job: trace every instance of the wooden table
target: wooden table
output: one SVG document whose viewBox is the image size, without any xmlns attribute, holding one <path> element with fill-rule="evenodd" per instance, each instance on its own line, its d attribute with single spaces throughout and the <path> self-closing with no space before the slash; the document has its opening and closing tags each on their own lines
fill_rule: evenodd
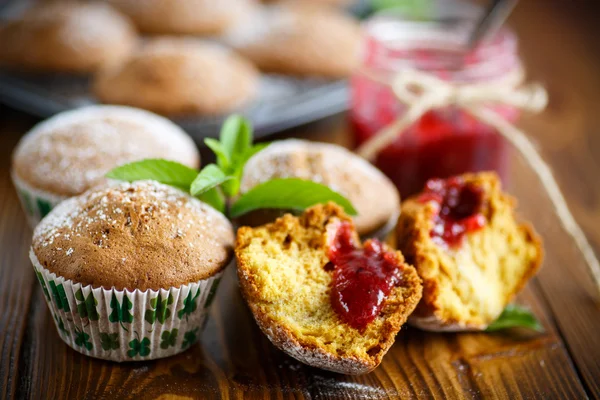
<svg viewBox="0 0 600 400">
<path fill-rule="evenodd" d="M 522 214 L 533 221 L 545 240 L 546 258 L 542 271 L 517 300 L 531 307 L 547 328 L 544 334 L 517 332 L 490 334 L 432 334 L 405 327 L 379 368 L 372 373 L 352 378 L 307 367 L 274 348 L 257 328 L 239 294 L 233 271 L 228 271 L 200 343 L 179 356 L 154 362 L 118 364 L 88 358 L 68 348 L 59 338 L 26 255 L 31 235 L 9 179 L 9 157 L 17 140 L 36 120 L 9 109 L 0 107 L 0 293 L 0 396 L 23 398 L 148 398 L 178 396 L 174 398 L 367 398 L 571 398 L 600 397 L 600 303 L 581 257 L 557 220 L 534 175 L 518 157 L 514 157 L 511 190 L 520 200 Z M 600 186 L 598 182 L 600 151 L 600 37 L 598 9 L 590 2 L 571 7 L 567 1 L 547 1 L 543 2 L 525 1 L 518 6 L 511 21 L 520 35 L 522 53 L 532 77 L 546 83 L 552 100 L 544 115 L 523 117 L 522 126 L 535 138 L 546 159 L 550 161 L 572 210 L 598 252 L 600 244 Z M 284 134 L 347 144 L 348 132 L 343 115 Z"/>
</svg>

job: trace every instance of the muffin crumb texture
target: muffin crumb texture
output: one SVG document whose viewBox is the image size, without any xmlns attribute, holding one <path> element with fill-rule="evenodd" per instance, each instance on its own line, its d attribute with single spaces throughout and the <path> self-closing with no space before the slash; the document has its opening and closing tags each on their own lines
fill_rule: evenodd
<svg viewBox="0 0 600 400">
<path fill-rule="evenodd" d="M 216 210 L 174 188 L 152 181 L 140 181 L 109 186 L 66 200 L 54 209 L 35 229 L 32 246 L 33 252 L 42 266 L 59 276 L 84 284 L 90 284 L 94 287 L 140 290 L 176 287 L 210 277 L 225 267 L 231 259 L 233 243 L 233 230 L 228 220 Z"/>
<path fill-rule="evenodd" d="M 379 316 L 363 330 L 358 330 L 344 323 L 330 305 L 330 290 L 333 272 L 325 267 L 329 261 L 327 255 L 332 237 L 342 221 L 351 221 L 337 205 L 315 206 L 298 218 L 288 214 L 271 224 L 256 228 L 241 227 L 238 232 L 236 248 L 240 286 L 259 326 L 274 344 L 292 356 L 310 365 L 334 371 L 352 374 L 365 373 L 375 368 L 394 341 L 395 336 L 421 296 L 420 280 L 413 268 L 403 263 L 398 265 L 403 274 L 402 283 L 392 290 Z"/>
<path fill-rule="evenodd" d="M 455 248 L 441 245 L 430 237 L 436 206 L 430 202 L 420 202 L 416 196 L 404 202 L 397 229 L 398 247 L 404 254 L 408 262 L 414 265 L 423 281 L 423 298 L 408 322 L 423 329 L 444 331 L 483 330 L 499 316 L 503 309 L 525 285 L 536 272 L 541 264 L 542 252 L 540 239 L 529 225 L 517 223 L 514 212 L 515 200 L 502 192 L 499 178 L 494 173 L 464 174 L 464 182 L 474 184 L 482 188 L 484 193 L 482 213 L 487 221 L 482 229 L 466 234 L 461 245 Z"/>
</svg>

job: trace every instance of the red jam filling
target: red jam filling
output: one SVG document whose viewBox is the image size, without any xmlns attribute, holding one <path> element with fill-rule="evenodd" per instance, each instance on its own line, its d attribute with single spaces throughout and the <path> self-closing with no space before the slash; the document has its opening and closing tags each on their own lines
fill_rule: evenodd
<svg viewBox="0 0 600 400">
<path fill-rule="evenodd" d="M 358 247 L 352 236 L 352 229 L 350 223 L 342 223 L 337 232 L 328 254 L 331 263 L 334 267 L 331 294 L 331 303 L 334 310 L 346 323 L 355 328 L 362 329 L 379 315 L 384 303 L 392 288 L 400 283 L 403 273 L 398 269 L 395 254 L 384 250 L 382 243 L 375 239 L 367 241 L 363 248 Z"/>
<path fill-rule="evenodd" d="M 436 202 L 439 210 L 434 219 L 434 226 L 431 232 L 431 236 L 436 242 L 445 244 L 451 247 L 458 247 L 462 242 L 465 234 L 481 229 L 487 221 L 482 213 L 483 197 L 483 189 L 471 183 L 466 183 L 459 177 L 454 177 L 446 180 L 438 179 L 431 179 L 427 182 L 424 190 L 419 197 L 420 202 Z"/>
</svg>

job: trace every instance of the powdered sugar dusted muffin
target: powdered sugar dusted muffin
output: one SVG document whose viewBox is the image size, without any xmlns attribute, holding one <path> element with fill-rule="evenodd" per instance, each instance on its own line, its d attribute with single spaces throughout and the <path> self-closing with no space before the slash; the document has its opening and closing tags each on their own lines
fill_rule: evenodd
<svg viewBox="0 0 600 400">
<path fill-rule="evenodd" d="M 167 119 L 145 111 L 127 107 L 115 106 L 91 106 L 59 114 L 37 125 L 23 137 L 14 151 L 12 166 L 12 177 L 30 221 L 33 226 L 59 202 L 74 195 L 80 194 L 92 187 L 105 182 L 105 173 L 122 164 L 147 158 L 162 158 L 177 161 L 194 168 L 200 167 L 199 153 L 193 142 L 185 132 Z"/>
<path fill-rule="evenodd" d="M 60 2 L 35 7 L 27 12 L 20 18 L 6 23 L 0 26 L 0 64 L 16 68 L 40 71 L 79 73 L 89 73 L 109 64 L 116 63 L 125 57 L 133 48 L 137 41 L 137 35 L 129 20 L 106 4 L 99 2 L 90 3 Z"/>
<path fill-rule="evenodd" d="M 109 0 L 113 5 L 130 17 L 143 33 L 158 34 L 218 34 L 234 24 L 246 13 L 251 5 L 251 0 L 123 0 Z"/>
<path fill-rule="evenodd" d="M 141 181 L 132 183 L 121 183 L 94 189 L 62 202 L 35 228 L 30 257 L 61 337 L 69 346 L 86 355 L 117 361 L 144 360 L 164 357 L 184 351 L 198 339 L 223 271 L 232 259 L 234 235 L 231 224 L 220 212 L 179 190 L 153 181 Z"/>
<path fill-rule="evenodd" d="M 258 81 L 258 73 L 250 63 L 228 50 L 213 43 L 187 38 L 161 38 L 148 41 L 144 46 L 130 56 L 123 64 L 100 72 L 94 81 L 94 91 L 101 101 L 107 103 L 131 105 L 167 115 L 220 114 L 241 107 L 256 95 Z"/>
<path fill-rule="evenodd" d="M 358 63 L 358 47 L 360 43 L 361 33 L 358 23 L 348 16 L 336 11 L 317 7 L 282 6 L 268 9 L 256 14 L 254 18 L 248 18 L 246 22 L 237 26 L 228 33 L 225 40 L 264 71 L 300 75 L 312 75 L 336 78 L 349 76 Z"/>
<path fill-rule="evenodd" d="M 348 198 L 359 213 L 353 220 L 360 235 L 367 235 L 388 227 L 392 229 L 398 216 L 400 205 L 399 194 L 387 177 L 364 159 L 337 145 L 292 139 L 275 142 L 254 156 L 246 164 L 241 184 L 242 193 L 261 183 L 274 178 L 287 178 L 292 177 L 310 180 L 324 184 Z M 242 221 L 251 225 L 257 225 L 274 219 L 273 214 L 261 215 L 255 213 L 249 216 L 258 220 L 253 221 L 249 219 Z"/>
</svg>

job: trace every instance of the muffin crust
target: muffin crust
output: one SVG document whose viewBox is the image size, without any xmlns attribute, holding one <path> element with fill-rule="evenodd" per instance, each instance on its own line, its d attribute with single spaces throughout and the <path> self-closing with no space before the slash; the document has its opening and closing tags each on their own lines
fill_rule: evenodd
<svg viewBox="0 0 600 400">
<path fill-rule="evenodd" d="M 232 257 L 234 237 L 231 225 L 223 215 L 211 207 L 174 188 L 152 181 L 140 181 L 109 186 L 66 200 L 54 209 L 35 229 L 32 244 L 33 253 L 43 267 L 58 275 L 76 282 L 95 287 L 140 290 L 176 287 L 210 277 L 227 266 Z"/>
</svg>

